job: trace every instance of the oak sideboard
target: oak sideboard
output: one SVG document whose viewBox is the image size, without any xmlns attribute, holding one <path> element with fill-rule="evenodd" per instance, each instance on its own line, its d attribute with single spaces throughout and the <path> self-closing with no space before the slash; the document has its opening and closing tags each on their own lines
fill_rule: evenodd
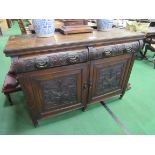
<svg viewBox="0 0 155 155">
<path fill-rule="evenodd" d="M 132 68 L 136 52 L 142 48 L 143 44 L 144 34 L 136 32 L 132 32 L 121 29 L 113 29 L 106 32 L 93 31 L 92 33 L 88 33 L 67 35 L 63 35 L 57 32 L 53 37 L 47 38 L 39 38 L 34 35 L 29 35 L 13 36 L 9 39 L 5 49 L 5 55 L 11 57 L 14 66 L 17 74 L 18 79 L 26 98 L 29 111 L 33 122 L 36 127 L 38 124 L 38 120 L 66 112 L 81 108 L 81 109 L 85 110 L 88 104 L 92 103 L 96 103 L 112 97 L 118 95 L 121 97 L 124 95 Z"/>
</svg>

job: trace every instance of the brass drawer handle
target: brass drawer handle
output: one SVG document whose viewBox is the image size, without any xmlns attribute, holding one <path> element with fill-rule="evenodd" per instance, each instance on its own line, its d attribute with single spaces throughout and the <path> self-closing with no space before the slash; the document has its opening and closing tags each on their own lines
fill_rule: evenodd
<svg viewBox="0 0 155 155">
<path fill-rule="evenodd" d="M 71 56 L 73 57 L 69 57 L 67 60 L 68 62 L 72 64 L 80 62 L 79 61 L 79 57 L 75 56 Z"/>
<path fill-rule="evenodd" d="M 104 52 L 106 56 L 110 56 L 111 55 L 111 51 L 104 51 Z"/>
<path fill-rule="evenodd" d="M 48 59 L 36 59 L 35 64 L 36 68 L 40 69 L 48 67 L 48 62 L 49 64 Z"/>
</svg>

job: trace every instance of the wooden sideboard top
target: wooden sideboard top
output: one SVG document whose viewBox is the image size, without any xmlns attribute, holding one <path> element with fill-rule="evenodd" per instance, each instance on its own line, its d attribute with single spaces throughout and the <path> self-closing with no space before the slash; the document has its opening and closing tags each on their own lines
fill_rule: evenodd
<svg viewBox="0 0 155 155">
<path fill-rule="evenodd" d="M 52 37 L 46 38 L 41 38 L 37 37 L 34 35 L 24 35 L 14 36 L 10 37 L 5 49 L 4 53 L 8 56 L 14 56 L 26 54 L 31 52 L 31 53 L 35 51 L 35 53 L 39 50 L 58 49 L 63 49 L 66 47 L 81 47 L 94 45 L 94 44 L 102 42 L 102 44 L 112 44 L 124 42 L 134 41 L 139 40 L 144 38 L 145 34 L 138 32 L 133 32 L 122 29 L 120 29 L 114 28 L 114 29 L 104 32 L 94 30 L 92 33 L 75 34 L 65 35 L 58 33 L 54 33 L 56 34 Z"/>
</svg>

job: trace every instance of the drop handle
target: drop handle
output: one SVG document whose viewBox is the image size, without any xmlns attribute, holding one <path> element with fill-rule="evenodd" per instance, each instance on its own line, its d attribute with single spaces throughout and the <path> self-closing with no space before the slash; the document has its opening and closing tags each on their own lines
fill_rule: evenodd
<svg viewBox="0 0 155 155">
<path fill-rule="evenodd" d="M 49 61 L 48 63 L 48 59 L 36 59 L 35 63 L 35 67 L 39 69 L 45 68 L 48 67 Z"/>
<path fill-rule="evenodd" d="M 106 56 L 110 56 L 111 55 L 111 51 L 106 51 L 104 52 Z"/>
<path fill-rule="evenodd" d="M 75 63 L 79 62 L 79 57 L 75 56 L 72 56 L 68 58 L 67 61 L 72 64 Z"/>
</svg>

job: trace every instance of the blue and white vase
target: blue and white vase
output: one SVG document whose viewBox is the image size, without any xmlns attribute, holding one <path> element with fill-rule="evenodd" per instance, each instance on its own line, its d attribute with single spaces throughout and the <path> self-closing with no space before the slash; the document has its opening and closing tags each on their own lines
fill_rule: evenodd
<svg viewBox="0 0 155 155">
<path fill-rule="evenodd" d="M 97 30 L 102 31 L 106 31 L 112 28 L 113 24 L 113 20 L 101 19 L 97 19 Z"/>
<path fill-rule="evenodd" d="M 34 19 L 33 18 L 32 23 L 34 27 L 34 31 L 35 30 L 37 36 L 40 37 L 50 37 L 54 35 L 55 29 L 54 19 Z"/>
</svg>

